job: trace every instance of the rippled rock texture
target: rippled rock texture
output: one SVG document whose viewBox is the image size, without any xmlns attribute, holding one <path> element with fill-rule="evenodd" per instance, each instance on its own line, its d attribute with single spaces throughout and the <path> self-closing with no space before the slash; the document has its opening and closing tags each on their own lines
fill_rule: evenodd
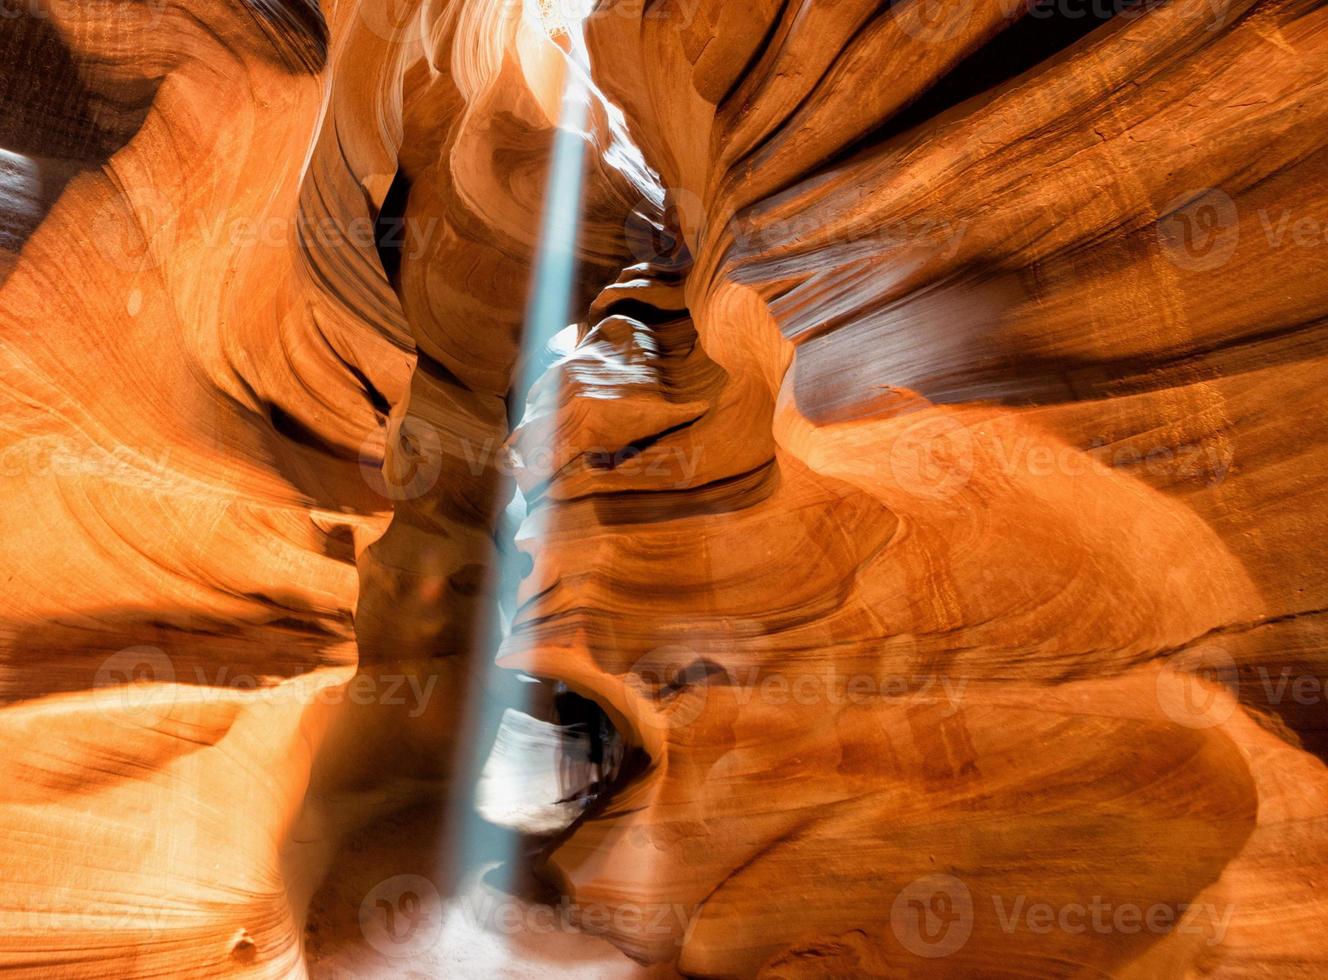
<svg viewBox="0 0 1328 980">
<path fill-rule="evenodd" d="M 0 18 L 0 568 L 0 967 L 34 976 L 546 975 L 559 964 L 579 976 L 1318 976 L 1328 967 L 1328 749 L 1323 394 L 1328 284 L 1328 9 L 1308 0 L 728 0 L 604 0 L 581 23 L 556 3 L 266 0 L 26 0 Z M 521 853 L 521 866 L 552 889 L 507 905 L 482 879 L 449 880 L 434 849 L 459 798 L 476 702 L 521 673 L 544 710 L 504 744 L 577 820 Z M 552 346 L 545 375 L 524 391 L 521 337 L 561 93 L 584 54 L 594 83 L 572 328 Z M 506 626 L 492 625 L 499 564 L 524 574 Z M 490 916 L 494 903 L 517 914 L 495 962 Z"/>
</svg>

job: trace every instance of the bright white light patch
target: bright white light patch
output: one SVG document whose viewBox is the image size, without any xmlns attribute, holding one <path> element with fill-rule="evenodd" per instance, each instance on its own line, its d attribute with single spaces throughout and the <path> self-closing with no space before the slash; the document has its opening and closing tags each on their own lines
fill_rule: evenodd
<svg viewBox="0 0 1328 980">
<path fill-rule="evenodd" d="M 580 782 L 588 782 L 592 768 L 589 759 L 590 740 L 584 735 L 569 732 L 564 728 L 509 708 L 505 710 L 493 748 L 482 770 L 477 790 L 477 810 L 483 818 L 493 824 L 529 834 L 553 835 L 568 827 L 582 812 L 584 801 L 563 801 L 564 787 L 576 783 L 579 778 L 566 779 L 569 768 L 583 771 Z"/>
</svg>

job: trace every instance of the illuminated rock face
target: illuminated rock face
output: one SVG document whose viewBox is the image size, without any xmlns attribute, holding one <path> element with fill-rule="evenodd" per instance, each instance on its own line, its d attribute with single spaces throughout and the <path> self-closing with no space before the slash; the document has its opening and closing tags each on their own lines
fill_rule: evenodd
<svg viewBox="0 0 1328 980">
<path fill-rule="evenodd" d="M 615 775 L 535 866 L 582 910 L 581 925 L 668 976 L 1316 974 L 1324 961 L 1325 807 L 1322 431 L 1328 216 L 1328 11 L 1300 2 L 1125 4 L 1108 20 L 1066 3 L 604 3 L 585 24 L 593 75 L 658 177 L 631 165 L 606 106 L 594 112 L 575 344 L 537 385 L 510 441 L 511 385 L 564 58 L 530 16 L 494 3 L 160 3 L 34 6 L 0 33 L 0 449 L 4 552 L 0 964 L 40 975 L 288 975 L 305 970 L 305 910 L 346 832 L 445 789 L 507 493 L 507 441 L 530 515 L 516 540 L 530 564 L 501 662 L 593 699 L 617 728 Z"/>
</svg>

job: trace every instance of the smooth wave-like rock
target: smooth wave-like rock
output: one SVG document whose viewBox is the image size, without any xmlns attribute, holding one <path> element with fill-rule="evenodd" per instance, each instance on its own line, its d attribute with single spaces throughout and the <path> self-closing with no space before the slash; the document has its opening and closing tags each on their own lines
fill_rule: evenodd
<svg viewBox="0 0 1328 980">
<path fill-rule="evenodd" d="M 1314 0 L 751 2 L 601 0 L 582 21 L 567 4 L 426 0 L 159 0 L 74 5 L 35 0 L 0 19 L 0 538 L 5 574 L 0 630 L 0 968 L 31 976 L 858 976 L 1316 976 L 1324 970 L 1328 856 L 1322 388 L 1328 303 L 1327 10 Z M 587 159 L 570 327 L 542 352 L 523 339 L 563 91 L 588 66 Z M 511 893 L 457 860 L 488 731 L 480 704 L 519 699 L 478 789 L 482 815 L 522 831 Z"/>
</svg>

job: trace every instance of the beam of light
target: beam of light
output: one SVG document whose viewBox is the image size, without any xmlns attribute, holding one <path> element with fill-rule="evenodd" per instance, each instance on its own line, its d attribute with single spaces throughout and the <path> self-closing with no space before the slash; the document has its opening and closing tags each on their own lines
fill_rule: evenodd
<svg viewBox="0 0 1328 980">
<path fill-rule="evenodd" d="M 548 367 L 550 342 L 571 323 L 577 271 L 576 247 L 581 221 L 591 90 L 583 41 L 575 30 L 561 40 L 570 50 L 558 126 L 554 137 L 530 292 L 512 386 L 513 405 L 522 406 L 527 392 Z M 484 768 L 505 715 L 510 711 L 523 712 L 531 706 L 521 683 L 494 662 L 499 643 L 510 622 L 524 559 L 513 547 L 500 547 L 491 579 L 494 597 L 487 612 L 491 620 L 477 630 L 477 647 L 463 723 L 458 733 L 460 744 L 458 783 L 463 789 L 458 825 L 452 830 L 453 870 L 463 880 L 488 867 L 485 882 L 505 892 L 514 888 L 520 839 L 514 831 L 487 822 L 479 811 L 478 788 L 482 777 L 494 779 Z M 505 517 L 510 527 L 520 524 L 527 534 L 538 517 L 526 517 L 524 500 L 518 489 Z M 519 769 L 497 775 L 513 780 L 522 778 Z"/>
</svg>

